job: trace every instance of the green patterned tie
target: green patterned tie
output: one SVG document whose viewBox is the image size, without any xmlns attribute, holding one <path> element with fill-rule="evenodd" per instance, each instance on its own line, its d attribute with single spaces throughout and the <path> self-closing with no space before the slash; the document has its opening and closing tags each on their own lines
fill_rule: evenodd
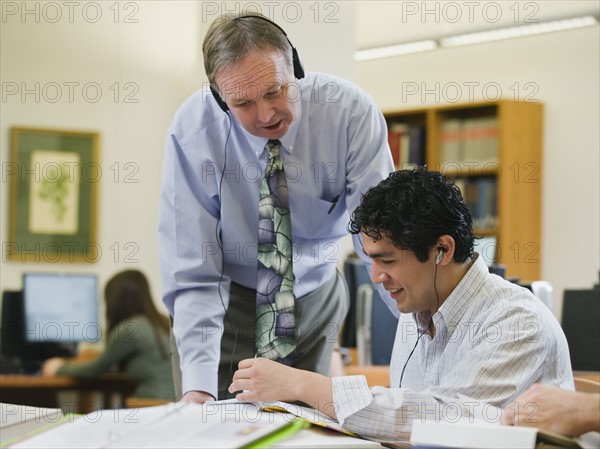
<svg viewBox="0 0 600 449">
<path fill-rule="evenodd" d="M 257 356 L 264 357 L 289 365 L 293 362 L 293 353 L 296 346 L 295 339 L 295 324 L 293 282 L 291 227 L 287 184 L 283 164 L 279 154 L 281 144 L 279 140 L 269 140 L 265 147 L 270 155 L 260 187 L 259 214 L 257 297 L 255 342 Z"/>
</svg>

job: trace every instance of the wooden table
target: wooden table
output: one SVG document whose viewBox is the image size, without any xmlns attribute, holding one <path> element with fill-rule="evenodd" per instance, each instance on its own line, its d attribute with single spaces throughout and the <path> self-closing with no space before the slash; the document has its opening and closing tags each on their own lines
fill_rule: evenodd
<svg viewBox="0 0 600 449">
<path fill-rule="evenodd" d="M 356 375 L 363 375 L 366 377 L 369 387 L 380 386 L 389 387 L 389 375 L 390 367 L 386 365 L 377 365 L 365 366 L 351 365 L 345 367 L 345 375 L 349 376 Z"/>
<path fill-rule="evenodd" d="M 574 371 L 573 373 L 573 377 L 576 378 L 580 378 L 600 383 L 600 372 L 586 371 Z"/>
<path fill-rule="evenodd" d="M 45 377 L 33 375 L 16 374 L 0 375 L 0 402 L 34 406 L 56 408 L 60 407 L 58 393 L 66 391 L 75 391 L 78 395 L 77 402 L 68 406 L 73 410 L 63 410 L 64 412 L 81 413 L 87 413 L 101 409 L 110 408 L 117 398 L 121 401 L 133 392 L 135 385 L 126 375 L 118 373 L 109 373 L 95 379 L 84 379 L 67 376 L 55 376 Z"/>
<path fill-rule="evenodd" d="M 380 386 L 389 387 L 389 373 L 390 367 L 386 365 L 358 366 L 360 365 L 349 365 L 344 368 L 345 374 L 349 376 L 354 375 L 363 375 L 366 377 L 368 385 L 371 387 L 376 386 Z M 591 372 L 576 371 L 572 374 L 576 378 L 580 378 L 600 383 L 600 372 Z"/>
</svg>

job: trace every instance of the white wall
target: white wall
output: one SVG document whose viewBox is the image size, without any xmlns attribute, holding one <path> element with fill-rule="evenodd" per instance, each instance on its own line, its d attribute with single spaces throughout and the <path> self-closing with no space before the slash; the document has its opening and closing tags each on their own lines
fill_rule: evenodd
<svg viewBox="0 0 600 449">
<path fill-rule="evenodd" d="M 0 289 L 20 289 L 23 271 L 60 271 L 91 272 L 99 274 L 101 286 L 117 271 L 128 268 L 139 268 L 149 275 L 156 302 L 160 304 L 160 278 L 156 236 L 163 143 L 172 116 L 179 104 L 206 81 L 202 64 L 201 43 L 209 23 L 221 13 L 238 10 L 257 11 L 256 5 L 263 5 L 261 10 L 284 28 L 301 55 L 307 70 L 327 71 L 348 78 L 354 78 L 355 14 L 353 5 L 332 6 L 293 2 L 242 3 L 238 2 L 121 2 L 118 17 L 113 2 L 72 2 L 78 5 L 71 10 L 64 2 L 50 2 L 62 9 L 40 2 L 27 2 L 25 16 L 22 2 L 2 2 L 0 75 L 4 94 L 16 84 L 34 90 L 39 82 L 39 99 L 33 94 L 6 95 L 1 102 L 0 139 L 3 175 L 1 186 L 1 242 L 8 241 L 8 193 L 11 176 L 5 176 L 6 162 L 10 162 L 9 128 L 19 126 L 100 132 L 100 165 L 102 169 L 98 209 L 98 242 L 103 256 L 94 264 L 21 263 L 7 261 L 3 251 L 0 281 Z M 103 92 L 97 102 L 88 102 L 94 90 L 84 97 L 81 89 L 87 83 L 98 83 Z M 56 83 L 64 87 L 62 99 L 52 103 L 56 94 L 51 83 Z M 79 83 L 70 102 L 68 86 L 63 83 Z M 115 83 L 119 83 L 119 100 L 114 102 Z M 133 184 L 124 181 L 126 174 L 132 175 Z M 127 94 L 138 103 L 124 102 Z M 119 179 L 115 180 L 116 166 L 120 169 Z"/>
<path fill-rule="evenodd" d="M 455 102 L 481 101 L 501 93 L 504 97 L 537 100 L 545 104 L 542 176 L 542 224 L 541 259 L 542 277 L 554 285 L 555 314 L 560 315 L 563 290 L 567 288 L 589 288 L 597 282 L 600 265 L 599 217 L 600 193 L 599 95 L 600 39 L 598 26 L 591 28 L 425 53 L 360 63 L 358 69 L 358 83 L 373 95 L 383 110 L 395 110 Z"/>
<path fill-rule="evenodd" d="M 0 266 L 0 289 L 20 288 L 23 271 L 91 271 L 98 274 L 102 285 L 117 270 L 133 266 L 144 270 L 150 276 L 155 296 L 159 302 L 159 268 L 156 235 L 163 139 L 173 113 L 182 100 L 206 81 L 202 68 L 201 41 L 212 18 L 223 12 L 257 8 L 283 26 L 299 51 L 307 69 L 326 71 L 359 81 L 385 111 L 437 102 L 430 94 L 424 103 L 417 94 L 403 99 L 403 81 L 436 90 L 435 83 L 439 81 L 441 102 L 444 84 L 454 82 L 498 83 L 506 97 L 514 96 L 516 82 L 520 98 L 530 93 L 545 104 L 545 141 L 543 175 L 543 204 L 542 275 L 556 286 L 555 299 L 560 300 L 564 287 L 588 287 L 598 279 L 599 259 L 599 93 L 598 28 L 575 31 L 358 64 L 351 61 L 356 39 L 356 11 L 353 2 L 121 2 L 116 24 L 113 2 L 78 2 L 71 18 L 65 2 L 52 2 L 62 6 L 61 18 L 53 23 L 57 13 L 40 2 L 28 2 L 28 9 L 35 11 L 22 17 L 22 2 L 2 2 L 0 73 L 3 91 L 9 83 L 25 83 L 29 89 L 38 81 L 41 88 L 51 82 L 99 83 L 104 93 L 97 103 L 87 103 L 78 90 L 71 104 L 66 91 L 58 103 L 17 95 L 1 98 L 0 135 L 2 170 L 9 159 L 9 130 L 12 125 L 98 131 L 101 135 L 100 161 L 103 169 L 98 212 L 98 239 L 104 255 L 97 264 L 40 264 L 5 262 Z M 3 175 L 0 187 L 0 241 L 8 241 L 8 179 Z M 114 182 L 112 167 L 130 162 L 138 166 L 137 183 Z M 122 95 L 115 104 L 110 86 L 120 82 L 121 95 L 133 92 L 122 88 L 126 82 L 136 83 L 138 103 L 125 103 Z M 138 245 L 137 264 L 124 263 L 126 243 Z M 94 24 L 96 12 L 92 4 L 100 4 L 102 16 Z M 469 101 L 466 88 L 460 101 Z M 14 16 L 6 6 L 19 8 Z M 121 250 L 116 262 L 113 247 Z M 481 99 L 481 87 L 474 90 Z"/>
</svg>

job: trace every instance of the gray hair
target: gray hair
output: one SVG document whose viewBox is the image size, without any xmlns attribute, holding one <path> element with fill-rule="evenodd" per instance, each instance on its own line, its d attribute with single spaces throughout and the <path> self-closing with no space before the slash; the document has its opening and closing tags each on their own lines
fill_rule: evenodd
<svg viewBox="0 0 600 449">
<path fill-rule="evenodd" d="M 224 14 L 211 24 L 203 43 L 203 52 L 205 71 L 209 81 L 213 87 L 216 87 L 215 78 L 218 72 L 238 62 L 253 51 L 272 50 L 278 50 L 283 54 L 289 66 L 292 67 L 292 48 L 282 29 L 265 17 L 259 14 Z"/>
</svg>

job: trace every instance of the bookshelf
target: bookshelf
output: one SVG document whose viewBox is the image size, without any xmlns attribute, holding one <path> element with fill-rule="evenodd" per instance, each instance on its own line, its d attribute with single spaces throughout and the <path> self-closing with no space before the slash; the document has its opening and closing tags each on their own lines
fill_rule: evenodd
<svg viewBox="0 0 600 449">
<path fill-rule="evenodd" d="M 506 277 L 529 281 L 540 279 L 541 241 L 542 125 L 543 105 L 539 103 L 516 102 L 508 100 L 493 102 L 457 104 L 384 113 L 388 126 L 390 147 L 397 169 L 410 167 L 425 162 L 430 169 L 440 171 L 457 182 L 472 214 L 476 235 L 484 237 L 476 248 L 487 260 L 506 265 Z"/>
</svg>

